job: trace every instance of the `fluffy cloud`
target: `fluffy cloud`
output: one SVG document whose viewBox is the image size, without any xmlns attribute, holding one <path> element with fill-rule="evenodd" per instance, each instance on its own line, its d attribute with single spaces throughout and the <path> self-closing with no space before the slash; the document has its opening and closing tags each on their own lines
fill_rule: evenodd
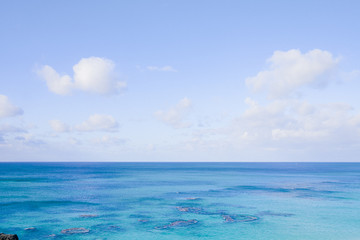
<svg viewBox="0 0 360 240">
<path fill-rule="evenodd" d="M 75 130 L 85 132 L 98 131 L 115 131 L 118 127 L 118 123 L 112 116 L 108 115 L 105 115 L 95 114 L 91 116 L 90 116 L 88 120 L 85 121 L 79 125 L 75 126 Z"/>
<path fill-rule="evenodd" d="M 120 88 L 125 87 L 124 82 L 118 82 L 115 75 L 114 70 L 115 65 L 112 61 L 107 59 L 94 57 L 80 59 L 80 62 L 73 67 L 74 73 L 74 79 L 75 87 L 81 90 L 101 94 L 114 93 Z"/>
<path fill-rule="evenodd" d="M 66 124 L 59 120 L 51 120 L 50 123 L 50 125 L 54 131 L 59 132 L 68 132 L 70 131 L 70 127 Z"/>
<path fill-rule="evenodd" d="M 245 101 L 249 107 L 240 118 L 237 119 L 235 124 L 237 130 L 233 132 L 242 140 L 257 143 L 269 144 L 283 141 L 284 146 L 289 146 L 290 142 L 305 143 L 307 144 L 317 142 L 350 142 L 357 139 L 360 135 L 360 114 L 352 114 L 352 106 L 342 103 L 311 104 L 306 101 L 294 100 L 280 100 L 272 101 L 265 105 L 261 105 L 248 97 Z"/>
<path fill-rule="evenodd" d="M 185 128 L 190 126 L 190 124 L 186 122 L 184 122 L 184 119 L 188 112 L 191 106 L 191 101 L 187 98 L 186 97 L 179 101 L 179 102 L 176 106 L 166 111 L 162 111 L 160 110 L 155 113 L 155 115 L 158 119 L 167 124 L 175 128 Z"/>
<path fill-rule="evenodd" d="M 71 76 L 67 75 L 60 76 L 60 74 L 56 72 L 53 68 L 47 65 L 45 65 L 38 71 L 38 75 L 45 80 L 49 90 L 57 94 L 61 95 L 65 95 L 70 93 L 73 88 L 74 83 L 72 81 Z"/>
<path fill-rule="evenodd" d="M 264 102 L 259 102 L 249 97 L 244 100 L 248 108 L 221 134 L 231 140 L 236 148 L 253 150 L 253 154 L 258 153 L 262 155 L 269 151 L 281 151 L 284 157 L 288 153 L 301 155 L 305 152 L 321 154 L 325 152 L 335 152 L 342 149 L 357 149 L 360 144 L 360 114 L 353 109 L 350 104 L 335 102 L 325 102 L 321 104 L 315 104 L 301 98 L 293 98 L 293 94 L 302 91 L 306 91 L 305 86 L 310 87 L 324 86 L 331 81 L 339 77 L 343 80 L 351 79 L 358 75 L 356 70 L 344 77 L 336 71 L 339 60 L 333 57 L 331 53 L 316 49 L 303 54 L 299 50 L 281 51 L 275 51 L 273 55 L 268 61 L 270 65 L 269 69 L 260 72 L 254 77 L 246 79 L 247 85 L 256 91 L 263 90 L 270 97 Z"/>
<path fill-rule="evenodd" d="M 47 65 L 42 67 L 38 72 L 38 75 L 45 80 L 50 91 L 62 95 L 66 95 L 72 92 L 72 90 L 79 90 L 92 93 L 101 94 L 114 94 L 126 86 L 125 82 L 118 81 L 114 69 L 115 65 L 110 59 L 96 57 L 82 58 L 73 68 L 74 74 L 72 79 L 69 75 L 64 75 L 62 76 L 51 67 Z"/>
<path fill-rule="evenodd" d="M 157 71 L 172 72 L 176 72 L 178 71 L 171 66 L 165 66 L 161 67 L 155 66 L 147 66 L 146 69 L 150 71 Z"/>
<path fill-rule="evenodd" d="M 0 118 L 10 117 L 23 114 L 23 110 L 20 108 L 14 105 L 9 101 L 8 97 L 4 95 L 0 95 Z"/>
<path fill-rule="evenodd" d="M 276 51 L 268 61 L 270 65 L 269 69 L 259 72 L 257 76 L 246 79 L 247 85 L 257 91 L 262 90 L 269 98 L 260 102 L 249 97 L 245 99 L 246 110 L 229 125 L 215 129 L 203 129 L 189 141 L 189 146 L 198 150 L 202 148 L 207 149 L 220 149 L 222 143 L 229 153 L 233 148 L 245 154 L 250 153 L 248 157 L 258 154 L 262 161 L 269 151 L 274 152 L 275 160 L 279 160 L 280 155 L 290 161 L 294 156 L 302 160 L 305 152 L 309 153 L 310 159 L 317 160 L 312 155 L 328 153 L 335 153 L 339 151 L 347 152 L 359 149 L 360 143 L 360 113 L 348 104 L 340 102 L 325 102 L 321 104 L 316 104 L 302 98 L 293 98 L 293 94 L 302 91 L 306 91 L 305 86 L 310 87 L 324 86 L 335 78 L 339 78 L 346 84 L 359 75 L 357 70 L 345 75 L 338 74 L 337 67 L 339 60 L 333 57 L 330 52 L 319 50 L 313 50 L 303 55 L 299 50 L 291 50 L 286 52 Z"/>
<path fill-rule="evenodd" d="M 308 52 L 303 54 L 298 50 L 293 49 L 285 52 L 283 51 L 275 51 L 273 55 L 267 60 L 270 65 L 268 70 L 261 71 L 255 76 L 246 79 L 246 83 L 256 91 L 263 89 L 268 91 L 268 96 L 273 99 L 281 97 L 288 96 L 296 90 L 303 86 L 308 85 L 319 86 L 324 85 L 331 80 L 330 74 L 336 67 L 339 60 L 334 58 L 331 53 L 317 49 Z"/>
</svg>

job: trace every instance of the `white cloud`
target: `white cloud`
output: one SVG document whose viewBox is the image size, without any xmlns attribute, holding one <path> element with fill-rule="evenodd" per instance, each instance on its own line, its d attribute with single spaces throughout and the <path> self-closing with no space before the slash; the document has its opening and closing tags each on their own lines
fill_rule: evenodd
<svg viewBox="0 0 360 240">
<path fill-rule="evenodd" d="M 70 93 L 73 88 L 73 83 L 71 77 L 67 75 L 60 76 L 60 74 L 56 72 L 53 68 L 47 65 L 45 65 L 38 71 L 38 75 L 45 80 L 49 90 L 57 94 L 62 95 L 66 95 Z"/>
<path fill-rule="evenodd" d="M 80 62 L 73 67 L 74 72 L 74 76 L 75 88 L 85 91 L 102 94 L 114 93 L 118 91 L 118 89 L 124 87 L 124 83 L 117 81 L 116 76 L 114 70 L 115 65 L 112 61 L 104 58 L 92 57 L 80 59 Z"/>
<path fill-rule="evenodd" d="M 92 93 L 101 94 L 116 94 L 127 85 L 125 82 L 118 81 L 115 71 L 115 65 L 110 59 L 96 57 L 82 58 L 78 63 L 73 66 L 74 75 L 72 79 L 69 75 L 64 75 L 62 76 L 51 67 L 47 65 L 42 67 L 38 72 L 38 75 L 45 80 L 50 91 L 62 95 L 66 95 L 72 92 L 72 90 L 79 90 Z"/>
<path fill-rule="evenodd" d="M 285 52 L 283 51 L 275 51 L 273 55 L 268 59 L 268 63 L 271 63 L 269 69 L 260 72 L 254 77 L 250 77 L 246 79 L 246 83 L 256 91 L 262 90 L 263 89 L 268 91 L 269 97 L 274 99 L 281 97 L 288 96 L 296 90 L 306 85 L 310 85 L 317 86 L 324 85 L 332 79 L 330 74 L 336 67 L 339 60 L 334 58 L 330 52 L 316 49 L 303 54 L 298 50 L 294 49 Z"/>
<path fill-rule="evenodd" d="M 190 127 L 190 123 L 184 122 L 184 119 L 188 112 L 191 106 L 191 101 L 187 98 L 186 97 L 179 101 L 179 102 L 176 106 L 166 111 L 162 111 L 160 110 L 155 113 L 156 117 L 163 122 L 175 128 L 183 128 Z"/>
<path fill-rule="evenodd" d="M 59 132 L 68 132 L 70 131 L 70 127 L 66 124 L 59 120 L 51 120 L 50 123 L 50 125 L 54 131 Z"/>
<path fill-rule="evenodd" d="M 118 124 L 116 120 L 111 116 L 109 115 L 105 115 L 95 114 L 91 116 L 90 116 L 88 120 L 85 121 L 79 125 L 75 126 L 75 130 L 85 132 L 96 131 L 114 131 L 118 128 Z"/>
<path fill-rule="evenodd" d="M 20 108 L 14 105 L 9 101 L 8 97 L 4 95 L 0 95 L 0 118 L 10 117 L 23 114 L 23 110 Z"/>
<path fill-rule="evenodd" d="M 272 99 L 265 104 L 260 104 L 249 97 L 244 100 L 248 107 L 241 117 L 236 120 L 236 131 L 233 131 L 238 138 L 245 141 L 253 141 L 253 143 L 270 144 L 279 141 L 284 141 L 282 146 L 289 146 L 287 141 L 310 144 L 319 141 L 326 142 L 331 141 L 338 142 L 347 142 L 360 136 L 360 115 L 352 114 L 353 109 L 350 105 L 343 103 L 312 104 L 306 101 L 296 100 L 290 98 L 290 94 L 302 87 L 306 85 L 325 83 L 331 80 L 330 73 L 337 67 L 338 59 L 333 58 L 329 52 L 316 49 L 303 54 L 298 50 L 290 50 L 285 52 L 279 51 L 275 51 L 273 55 L 268 61 L 271 69 L 260 72 L 254 77 L 246 79 L 247 84 L 255 90 L 265 89 Z"/>
<path fill-rule="evenodd" d="M 147 66 L 146 69 L 150 71 L 156 71 L 171 72 L 176 72 L 178 71 L 171 66 L 165 66 L 161 67 L 155 66 Z"/>
<path fill-rule="evenodd" d="M 360 136 L 360 115 L 352 114 L 352 109 L 349 105 L 342 103 L 312 104 L 305 101 L 295 100 L 278 100 L 270 102 L 265 105 L 261 105 L 248 97 L 245 101 L 249 106 L 242 116 L 236 120 L 235 126 L 233 126 L 234 133 L 240 139 L 246 141 L 251 141 L 255 144 L 271 144 L 281 140 L 308 144 L 316 142 L 347 142 L 356 139 Z M 283 142 L 283 146 L 289 146 L 289 142 Z"/>
</svg>

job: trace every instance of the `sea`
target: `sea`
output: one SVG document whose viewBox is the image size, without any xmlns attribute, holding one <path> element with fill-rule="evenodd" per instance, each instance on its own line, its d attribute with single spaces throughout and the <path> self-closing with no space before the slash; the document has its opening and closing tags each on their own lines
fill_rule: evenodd
<svg viewBox="0 0 360 240">
<path fill-rule="evenodd" d="M 360 163 L 182 163 L 78 163 L 40 163 L 0 163 L 0 232 L 18 235 L 20 240 L 58 239 L 101 240 L 133 239 L 150 240 L 205 239 L 312 240 L 360 240 Z"/>
</svg>

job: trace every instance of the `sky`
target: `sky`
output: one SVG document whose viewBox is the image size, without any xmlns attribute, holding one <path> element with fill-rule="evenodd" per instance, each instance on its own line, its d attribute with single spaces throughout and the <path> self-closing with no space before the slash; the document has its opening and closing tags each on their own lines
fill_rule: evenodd
<svg viewBox="0 0 360 240">
<path fill-rule="evenodd" d="M 237 161 L 241 162 L 264 161 L 286 161 L 349 162 L 360 161 L 360 62 L 359 1 L 282 1 L 278 0 L 270 1 L 156 0 L 108 1 L 14 1 L 1 2 L 0 14 L 0 161 L 152 161 L 168 162 L 177 161 Z"/>
</svg>

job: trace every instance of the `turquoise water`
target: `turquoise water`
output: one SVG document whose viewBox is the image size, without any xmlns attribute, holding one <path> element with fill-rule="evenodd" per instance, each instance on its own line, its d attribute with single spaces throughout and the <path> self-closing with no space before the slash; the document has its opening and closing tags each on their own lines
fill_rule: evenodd
<svg viewBox="0 0 360 240">
<path fill-rule="evenodd" d="M 255 239 L 278 240 L 285 239 L 360 240 L 360 164 L 352 163 L 0 163 L 0 232 L 19 234 L 20 239 L 169 239 Z M 78 233 L 71 234 L 71 228 L 77 228 Z"/>
</svg>

